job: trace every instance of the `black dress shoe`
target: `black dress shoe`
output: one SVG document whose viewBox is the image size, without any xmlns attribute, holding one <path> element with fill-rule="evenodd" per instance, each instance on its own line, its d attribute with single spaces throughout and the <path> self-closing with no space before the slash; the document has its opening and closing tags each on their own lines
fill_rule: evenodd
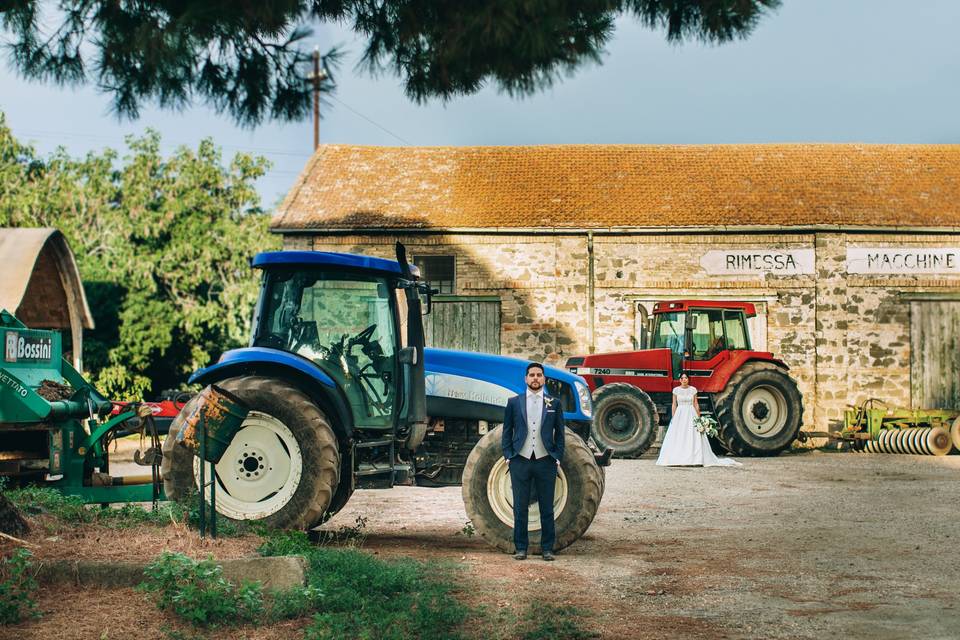
<svg viewBox="0 0 960 640">
<path fill-rule="evenodd" d="M 516 551 L 513 557 L 516 560 L 525 560 L 527 557 L 527 553 L 524 549 L 524 551 Z"/>
<path fill-rule="evenodd" d="M 546 561 L 553 561 L 556 559 L 554 553 L 550 551 L 544 551 L 542 555 L 543 560 Z"/>
</svg>

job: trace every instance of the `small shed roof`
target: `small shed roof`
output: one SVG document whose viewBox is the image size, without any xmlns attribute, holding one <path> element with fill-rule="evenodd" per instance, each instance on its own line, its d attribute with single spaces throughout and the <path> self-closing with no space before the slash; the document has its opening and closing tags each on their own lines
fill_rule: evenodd
<svg viewBox="0 0 960 640">
<path fill-rule="evenodd" d="M 361 229 L 590 229 L 716 227 L 922 227 L 960 229 L 960 145 L 772 144 L 760 145 L 580 145 L 477 147 L 384 147 L 324 145 L 314 154 L 273 218 L 272 229 L 285 233 Z"/>
<path fill-rule="evenodd" d="M 61 232 L 52 228 L 0 228 L 0 260 L 4 273 L 0 281 L 0 307 L 9 311 L 29 327 L 66 329 L 79 327 L 91 329 L 95 326 L 86 298 L 74 256 Z"/>
</svg>

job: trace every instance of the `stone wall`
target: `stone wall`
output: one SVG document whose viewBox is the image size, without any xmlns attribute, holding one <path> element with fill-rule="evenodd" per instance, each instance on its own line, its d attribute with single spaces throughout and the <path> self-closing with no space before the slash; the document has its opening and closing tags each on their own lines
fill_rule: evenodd
<svg viewBox="0 0 960 640">
<path fill-rule="evenodd" d="M 960 246 L 960 235 L 886 234 L 813 232 L 788 234 L 606 235 L 514 235 L 286 236 L 285 248 L 352 252 L 394 258 L 394 241 L 404 241 L 409 255 L 454 255 L 456 259 L 456 295 L 497 295 L 501 301 L 501 353 L 561 364 L 573 354 L 634 349 L 638 319 L 635 306 L 672 298 L 712 298 L 755 302 L 761 315 L 753 331 L 765 334 L 766 349 L 787 362 L 805 398 L 804 428 L 825 430 L 842 418 L 844 407 L 875 397 L 897 406 L 910 406 L 910 303 L 903 298 L 904 293 L 928 292 L 960 298 L 960 271 L 948 275 L 856 274 L 846 272 L 848 247 L 932 248 Z M 746 252 L 754 250 L 804 253 L 815 256 L 808 269 L 718 274 L 704 266 L 706 252 Z M 593 260 L 594 329 L 591 335 L 589 317 L 591 243 Z"/>
</svg>

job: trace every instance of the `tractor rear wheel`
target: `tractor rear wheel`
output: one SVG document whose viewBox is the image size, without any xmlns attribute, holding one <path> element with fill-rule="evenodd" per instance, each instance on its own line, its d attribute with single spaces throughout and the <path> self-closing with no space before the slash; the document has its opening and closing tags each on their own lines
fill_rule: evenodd
<svg viewBox="0 0 960 640">
<path fill-rule="evenodd" d="M 513 498 L 508 466 L 503 457 L 501 441 L 502 426 L 488 432 L 477 444 L 468 456 L 463 472 L 462 491 L 466 512 L 477 533 L 493 546 L 509 554 L 513 549 Z M 579 436 L 567 428 L 565 438 L 565 451 L 556 482 L 554 505 L 556 532 L 555 550 L 563 549 L 579 539 L 586 531 L 596 515 L 603 494 L 604 477 L 589 448 Z M 541 553 L 539 509 L 533 497 L 529 512 L 529 553 L 534 554 Z"/>
<path fill-rule="evenodd" d="M 790 447 L 799 432 L 803 414 L 802 397 L 794 380 L 781 368 L 767 362 L 751 362 L 746 364 L 731 377 L 726 386 L 714 399 L 715 412 L 719 425 L 719 439 L 728 451 L 737 456 L 775 456 Z"/>
<path fill-rule="evenodd" d="M 244 402 L 251 410 L 216 467 L 217 512 L 233 520 L 259 520 L 277 528 L 308 529 L 321 523 L 338 488 L 341 462 L 336 438 L 327 417 L 302 391 L 282 380 L 258 376 L 242 376 L 221 381 L 218 385 Z M 197 397 L 187 403 L 172 423 L 163 447 L 162 475 L 167 499 L 181 501 L 197 491 L 200 459 L 175 441 L 185 419 L 196 405 Z M 204 494 L 209 498 L 209 487 Z"/>
<path fill-rule="evenodd" d="M 649 395 L 641 389 L 625 383 L 611 383 L 600 387 L 593 392 L 594 418 L 592 435 L 595 441 L 605 449 L 609 448 L 614 450 L 614 457 L 623 458 L 635 458 L 647 451 L 656 439 L 659 419 L 656 407 Z"/>
</svg>

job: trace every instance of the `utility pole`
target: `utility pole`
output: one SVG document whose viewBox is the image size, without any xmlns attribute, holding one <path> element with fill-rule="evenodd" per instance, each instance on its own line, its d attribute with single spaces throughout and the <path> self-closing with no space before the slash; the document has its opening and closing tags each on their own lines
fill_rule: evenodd
<svg viewBox="0 0 960 640">
<path fill-rule="evenodd" d="M 313 148 L 315 152 L 319 145 L 320 96 L 320 91 L 321 81 L 329 77 L 325 69 L 321 71 L 320 65 L 321 55 L 320 57 L 319 47 L 315 47 L 313 54 L 313 72 L 308 78 L 312 80 L 313 86 L 313 111 L 314 141 Z"/>
</svg>

